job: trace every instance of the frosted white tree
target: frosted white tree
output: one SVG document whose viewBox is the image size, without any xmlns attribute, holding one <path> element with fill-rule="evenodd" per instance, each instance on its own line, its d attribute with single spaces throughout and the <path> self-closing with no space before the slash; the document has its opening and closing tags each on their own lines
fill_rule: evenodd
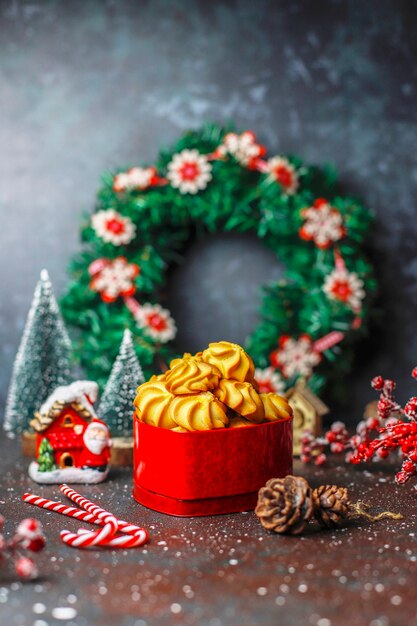
<svg viewBox="0 0 417 626">
<path fill-rule="evenodd" d="M 56 387 L 69 383 L 71 376 L 71 344 L 54 295 L 51 282 L 47 270 L 42 270 L 39 281 L 36 287 L 19 348 L 14 363 L 8 392 L 4 422 L 4 428 L 10 436 L 23 432 L 27 427 L 34 414 Z"/>
<path fill-rule="evenodd" d="M 124 437 L 130 437 L 132 434 L 132 417 L 134 409 L 133 404 L 137 387 L 144 382 L 144 376 L 133 345 L 132 336 L 130 330 L 126 329 L 124 333 L 118 356 L 115 361 L 98 408 L 97 410 L 98 416 L 106 422 L 110 428 L 113 436 Z"/>
</svg>

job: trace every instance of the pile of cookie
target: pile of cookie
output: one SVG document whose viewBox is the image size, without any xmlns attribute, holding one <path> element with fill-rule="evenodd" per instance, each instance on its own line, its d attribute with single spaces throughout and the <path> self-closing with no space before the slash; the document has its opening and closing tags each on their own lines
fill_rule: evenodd
<svg viewBox="0 0 417 626">
<path fill-rule="evenodd" d="M 255 368 L 252 360 L 240 345 L 224 341 L 210 343 L 207 349 L 194 355 L 185 352 L 183 357 L 171 361 L 169 370 L 160 375 L 156 375 L 137 389 L 137 395 L 134 402 L 138 419 L 146 423 L 178 432 L 183 432 L 230 427 L 242 427 L 265 422 L 289 419 L 292 415 L 292 410 L 285 398 L 274 393 L 258 393 L 258 387 L 254 377 Z"/>
</svg>

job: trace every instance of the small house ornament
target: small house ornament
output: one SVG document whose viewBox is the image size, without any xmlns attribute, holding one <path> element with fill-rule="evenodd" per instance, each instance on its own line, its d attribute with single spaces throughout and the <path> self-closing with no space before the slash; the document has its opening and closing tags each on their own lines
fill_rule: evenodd
<svg viewBox="0 0 417 626">
<path fill-rule="evenodd" d="M 29 475 L 35 482 L 48 484 L 63 483 L 98 483 L 104 481 L 108 473 L 111 442 L 109 427 L 95 414 L 93 403 L 97 400 L 98 390 L 97 383 L 90 381 L 77 381 L 69 385 L 58 387 L 49 397 L 36 413 L 31 425 L 37 434 L 36 449 L 36 460 L 29 465 Z"/>
<path fill-rule="evenodd" d="M 321 434 L 322 424 L 322 417 L 329 413 L 329 409 L 323 401 L 311 391 L 305 379 L 301 378 L 296 382 L 295 386 L 288 390 L 287 395 L 288 402 L 293 410 L 293 454 L 298 457 L 301 453 L 301 438 L 303 431 L 308 430 L 316 437 Z"/>
</svg>

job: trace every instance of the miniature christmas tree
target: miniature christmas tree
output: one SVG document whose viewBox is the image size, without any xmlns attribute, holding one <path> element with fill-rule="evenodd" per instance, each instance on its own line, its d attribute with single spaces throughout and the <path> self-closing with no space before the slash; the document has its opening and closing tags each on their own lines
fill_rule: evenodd
<svg viewBox="0 0 417 626">
<path fill-rule="evenodd" d="M 121 437 L 132 437 L 132 425 L 133 403 L 135 396 L 137 387 L 144 382 L 144 376 L 133 346 L 132 337 L 130 330 L 125 329 L 119 353 L 115 361 L 98 409 L 98 414 L 109 426 L 113 435 Z"/>
<path fill-rule="evenodd" d="M 47 271 L 43 270 L 36 288 L 17 355 L 14 364 L 7 399 L 4 425 L 4 429 L 12 436 L 25 430 L 34 413 L 42 404 L 55 388 L 69 382 L 71 377 L 71 345 L 55 298 Z"/>
<path fill-rule="evenodd" d="M 38 452 L 37 463 L 38 461 L 38 471 L 43 472 L 48 472 L 57 468 L 54 461 L 53 449 L 50 443 L 47 438 L 44 438 L 41 443 Z"/>
</svg>

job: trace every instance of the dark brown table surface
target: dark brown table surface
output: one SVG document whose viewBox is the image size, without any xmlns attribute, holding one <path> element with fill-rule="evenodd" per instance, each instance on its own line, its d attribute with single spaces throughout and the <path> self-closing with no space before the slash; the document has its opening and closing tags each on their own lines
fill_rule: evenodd
<svg viewBox="0 0 417 626">
<path fill-rule="evenodd" d="M 0 510 L 7 520 L 6 528 L 9 534 L 22 517 L 35 516 L 43 523 L 48 539 L 47 548 L 36 557 L 43 575 L 38 581 L 29 583 L 13 582 L 3 569 L 0 573 L 0 626 L 59 626 L 109 625 L 126 626 L 170 625 L 245 626 L 258 624 L 264 626 L 409 626 L 417 624 L 417 496 L 411 486 L 397 487 L 393 482 L 394 469 L 375 465 L 352 467 L 341 464 L 319 469 L 295 463 L 294 473 L 306 476 L 314 486 L 327 482 L 348 486 L 353 499 L 364 499 L 378 512 L 384 509 L 401 512 L 404 516 L 403 521 L 351 522 L 337 531 L 318 531 L 314 524 L 303 537 L 280 537 L 263 530 L 253 512 L 195 519 L 172 518 L 143 508 L 131 498 L 131 473 L 129 469 L 114 469 L 106 484 L 79 488 L 80 491 L 122 517 L 145 526 L 152 537 L 147 547 L 125 551 L 94 550 L 87 552 L 70 548 L 60 543 L 59 530 L 66 527 L 76 531 L 81 523 L 22 503 L 19 498 L 27 489 L 53 499 L 65 499 L 54 486 L 43 487 L 33 484 L 26 474 L 27 461 L 21 457 L 17 442 L 3 441 L 0 447 Z M 60 619 L 56 609 L 70 607 L 77 612 L 71 619 Z"/>
</svg>

